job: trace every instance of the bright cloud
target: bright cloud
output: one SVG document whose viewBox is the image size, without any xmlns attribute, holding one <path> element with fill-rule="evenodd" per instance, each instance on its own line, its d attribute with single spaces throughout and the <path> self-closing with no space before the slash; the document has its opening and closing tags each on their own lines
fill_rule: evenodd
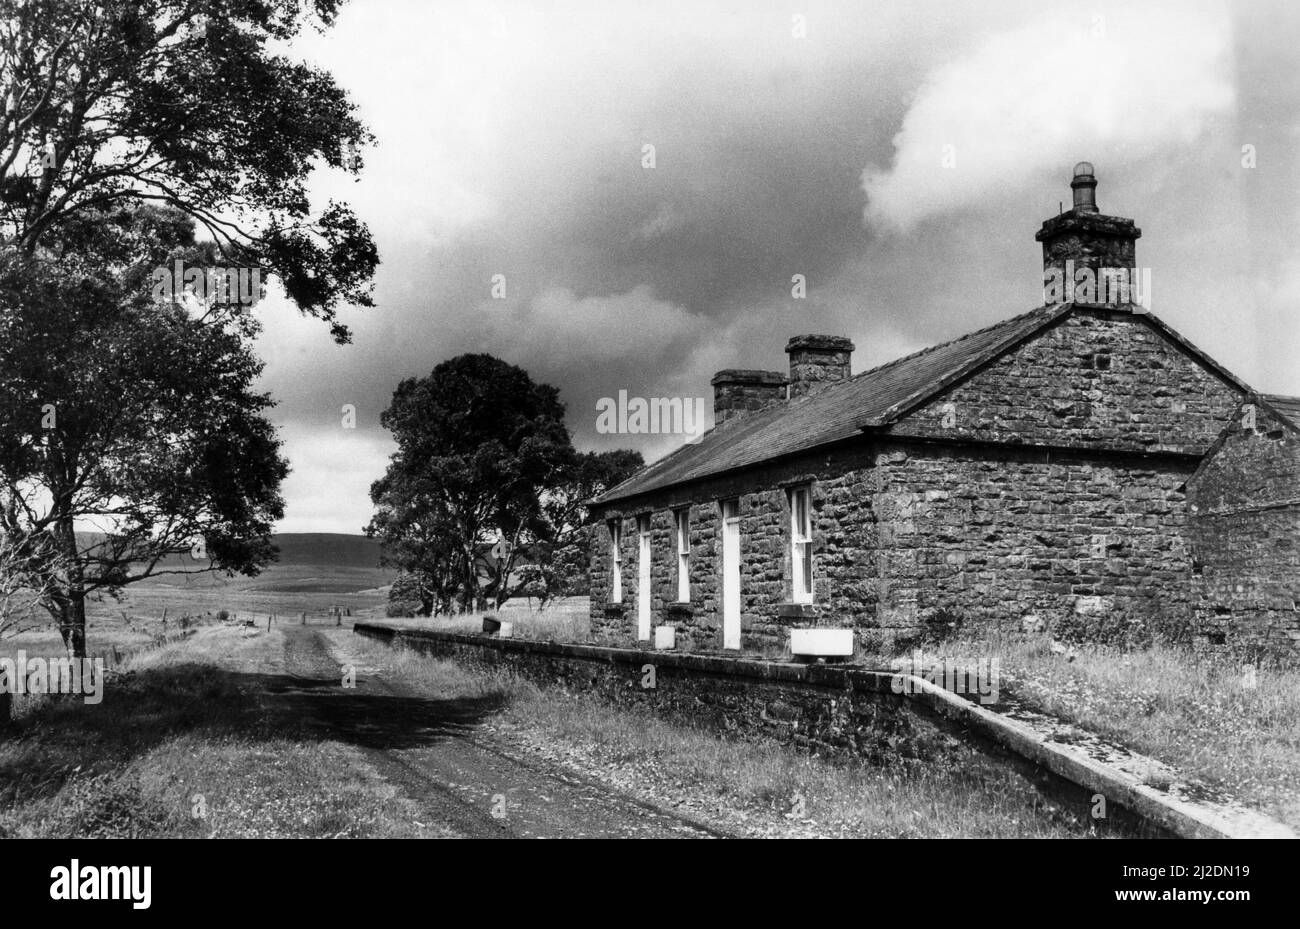
<svg viewBox="0 0 1300 929">
<path fill-rule="evenodd" d="M 1126 162 L 1167 154 L 1194 142 L 1212 119 L 1233 107 L 1231 24 L 1223 6 L 1178 5 L 1176 9 L 1156 7 L 1097 9 L 1051 14 L 1029 25 L 994 35 L 975 50 L 934 70 L 919 91 L 894 139 L 895 155 L 891 169 L 866 168 L 862 181 L 867 197 L 865 217 L 869 226 L 906 231 L 930 217 L 981 205 L 1009 185 L 1031 185 L 1095 151 L 1119 152 Z"/>
</svg>

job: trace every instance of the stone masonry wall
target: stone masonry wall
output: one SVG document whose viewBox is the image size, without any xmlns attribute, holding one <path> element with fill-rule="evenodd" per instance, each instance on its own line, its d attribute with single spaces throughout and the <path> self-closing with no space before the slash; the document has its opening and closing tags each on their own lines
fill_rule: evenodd
<svg viewBox="0 0 1300 929">
<path fill-rule="evenodd" d="M 963 622 L 1017 630 L 1028 616 L 1038 617 L 1057 637 L 1093 640 L 1141 640 L 1154 631 L 1185 637 L 1192 617 L 1193 589 L 1189 549 L 1185 541 L 1185 505 L 1180 488 L 1192 471 L 1191 462 L 1134 460 L 1105 462 L 1086 455 L 1065 456 L 1027 449 L 1009 448 L 977 454 L 957 447 L 927 447 L 904 444 L 882 448 L 874 509 L 879 518 L 882 589 L 879 623 L 888 638 L 949 614 Z"/>
<path fill-rule="evenodd" d="M 1034 443 L 1097 449 L 1179 453 L 1200 456 L 1209 448 L 1242 398 L 1240 392 L 1207 370 L 1152 327 L 1144 317 L 1123 312 L 1088 312 L 1076 310 L 1043 334 L 1016 349 L 892 426 L 891 433 L 1017 443 Z"/>
<path fill-rule="evenodd" d="M 1296 655 L 1300 649 L 1300 436 L 1261 406 L 1256 407 L 1253 429 L 1238 413 L 1224 432 L 1223 441 L 1188 484 L 1188 499 L 1193 509 L 1190 522 L 1192 550 L 1202 576 L 1197 616 L 1200 643 Z"/>
<path fill-rule="evenodd" d="M 1170 817 L 1171 810 L 1143 798 L 1121 779 L 1073 761 L 1065 753 L 1002 720 L 997 713 L 946 694 L 902 693 L 889 672 L 700 655 L 671 654 L 448 633 L 429 630 L 397 630 L 381 625 L 357 623 L 356 633 L 463 665 L 508 674 L 570 693 L 590 693 L 613 705 L 647 709 L 660 716 L 743 739 L 775 740 L 824 757 L 859 758 L 873 764 L 894 763 L 901 757 L 945 766 L 950 770 L 975 770 L 980 755 L 998 760 L 1025 776 L 1054 803 L 1095 828 L 1151 837 L 1207 835 L 1198 824 Z M 1108 799 L 1108 817 L 1099 821 L 1089 816 L 1099 792 Z"/>
<path fill-rule="evenodd" d="M 645 502 L 605 513 L 604 518 L 623 522 L 623 610 L 609 608 L 611 547 L 607 530 L 598 531 L 591 555 L 592 599 L 591 625 L 596 642 L 630 645 L 636 629 L 636 515 L 649 512 L 656 529 L 652 539 L 652 625 L 673 624 L 679 650 L 707 652 L 722 650 L 721 585 L 721 517 L 719 500 L 737 498 L 741 522 L 742 651 L 783 652 L 790 627 L 821 624 L 842 625 L 848 616 L 875 612 L 875 532 L 871 509 L 870 475 L 875 455 L 869 442 L 859 441 L 847 447 L 802 457 L 796 462 L 756 469 L 736 477 L 706 481 L 651 498 Z M 804 485 L 812 487 L 815 606 L 791 605 L 789 535 L 790 514 L 787 487 Z M 677 604 L 677 560 L 674 510 L 689 508 L 691 551 L 690 603 Z"/>
<path fill-rule="evenodd" d="M 575 692 L 593 692 L 615 705 L 641 705 L 670 717 L 746 737 L 772 738 L 831 756 L 858 756 L 880 761 L 958 749 L 957 742 L 942 732 L 931 718 L 911 711 L 915 702 L 892 689 L 887 675 L 837 668 L 738 660 L 724 657 L 677 655 L 650 652 L 596 649 L 521 640 L 499 641 L 487 637 L 404 630 L 392 637 L 392 643 L 471 666 L 508 671 L 543 686 L 557 686 Z M 356 631 L 381 638 L 392 635 L 383 626 L 358 625 Z"/>
<path fill-rule="evenodd" d="M 862 644 L 872 649 L 913 636 L 942 610 L 971 623 L 1016 628 L 1028 616 L 1036 616 L 1066 636 L 1091 639 L 1143 638 L 1154 630 L 1181 636 L 1191 619 L 1194 593 L 1182 487 L 1195 462 L 1175 456 L 1104 460 L 1084 452 L 1071 456 L 1028 448 L 972 449 L 897 439 L 879 447 L 864 439 L 854 448 L 786 469 L 786 474 L 750 474 L 748 493 L 738 480 L 703 490 L 710 496 L 691 507 L 691 603 L 677 605 L 677 559 L 671 506 L 657 502 L 652 514 L 652 625 L 673 624 L 679 650 L 704 652 L 721 650 L 719 497 L 738 496 L 742 523 L 742 649 L 775 655 L 786 647 L 789 628 L 813 625 L 853 626 Z M 625 612 L 607 612 L 608 542 L 597 546 L 593 559 L 592 627 L 598 642 L 631 645 L 635 630 L 636 578 L 635 515 L 623 516 Z M 813 475 L 814 607 L 790 604 L 789 506 L 780 477 L 808 479 Z"/>
</svg>

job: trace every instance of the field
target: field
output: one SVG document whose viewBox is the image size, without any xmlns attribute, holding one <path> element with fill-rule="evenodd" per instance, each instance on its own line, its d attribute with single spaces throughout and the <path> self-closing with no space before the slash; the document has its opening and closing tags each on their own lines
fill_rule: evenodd
<svg viewBox="0 0 1300 929">
<path fill-rule="evenodd" d="M 225 577 L 215 573 L 185 575 L 165 574 L 128 586 L 119 601 L 108 598 L 87 604 L 87 651 L 93 655 L 115 647 L 124 650 L 148 645 L 165 632 L 175 632 L 181 619 L 211 619 L 223 611 L 264 625 L 272 616 L 277 621 L 300 620 L 303 613 L 320 623 L 336 608 L 353 618 L 381 618 L 394 571 L 379 567 L 379 544 L 363 537 L 331 534 L 284 534 L 273 539 L 280 549 L 280 559 L 255 577 Z M 0 655 L 22 648 L 33 654 L 55 654 L 63 649 L 53 622 L 41 628 L 0 641 Z"/>
</svg>

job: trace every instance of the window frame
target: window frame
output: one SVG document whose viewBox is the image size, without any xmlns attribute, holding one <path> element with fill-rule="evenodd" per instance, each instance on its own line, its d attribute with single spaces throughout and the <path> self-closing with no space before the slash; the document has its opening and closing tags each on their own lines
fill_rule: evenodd
<svg viewBox="0 0 1300 929">
<path fill-rule="evenodd" d="M 810 604 L 814 602 L 812 499 L 812 485 L 799 485 L 788 488 L 788 497 L 790 517 L 791 602 L 798 604 Z M 799 510 L 802 501 L 802 514 Z"/>
<path fill-rule="evenodd" d="M 690 507 L 683 507 L 674 511 L 677 557 L 677 603 L 690 603 Z"/>
<path fill-rule="evenodd" d="M 621 553 L 622 531 L 622 519 L 610 519 L 607 524 L 610 535 L 612 549 L 611 558 L 611 590 L 610 603 L 623 603 L 622 564 Z"/>
</svg>

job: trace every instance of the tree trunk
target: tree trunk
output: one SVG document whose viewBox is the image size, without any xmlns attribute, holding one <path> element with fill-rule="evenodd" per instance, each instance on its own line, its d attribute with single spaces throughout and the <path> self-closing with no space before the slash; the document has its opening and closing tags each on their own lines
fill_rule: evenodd
<svg viewBox="0 0 1300 929">
<path fill-rule="evenodd" d="M 85 595 L 83 591 L 72 591 L 63 607 L 63 617 L 61 623 L 61 631 L 64 643 L 71 657 L 76 658 L 86 658 L 85 627 L 86 623 L 85 606 Z"/>
<path fill-rule="evenodd" d="M 76 538 L 74 522 L 70 515 L 61 515 L 56 522 L 59 543 L 66 561 L 66 585 L 60 596 L 55 597 L 61 614 L 60 629 L 65 646 L 71 658 L 86 658 L 86 628 L 84 571 Z"/>
</svg>

